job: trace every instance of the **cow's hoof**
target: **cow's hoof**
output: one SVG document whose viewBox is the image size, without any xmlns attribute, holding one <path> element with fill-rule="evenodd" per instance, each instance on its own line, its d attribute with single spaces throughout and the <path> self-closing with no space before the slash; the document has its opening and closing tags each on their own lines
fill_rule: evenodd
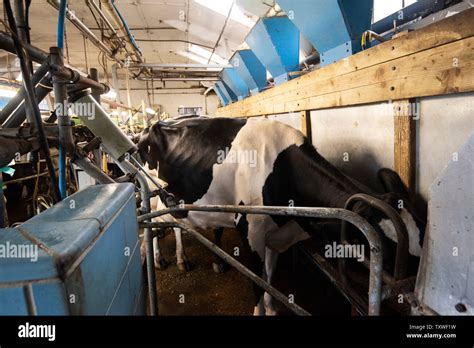
<svg viewBox="0 0 474 348">
<path fill-rule="evenodd" d="M 267 308 L 266 310 L 265 308 L 265 316 L 277 316 L 278 314 L 278 312 L 276 310 Z"/>
<path fill-rule="evenodd" d="M 155 268 L 161 270 L 165 270 L 168 266 L 168 265 L 167 261 L 163 258 L 162 258 L 157 261 L 156 259 L 155 262 Z"/>
<path fill-rule="evenodd" d="M 213 263 L 213 271 L 218 274 L 223 273 L 227 270 L 227 267 L 225 263 Z"/>
<path fill-rule="evenodd" d="M 177 266 L 180 271 L 187 272 L 191 270 L 191 267 L 189 262 L 188 261 L 185 261 L 177 263 Z"/>
<path fill-rule="evenodd" d="M 258 305 L 254 307 L 253 317 L 254 316 L 264 316 L 265 313 L 264 310 L 261 306 Z"/>
</svg>

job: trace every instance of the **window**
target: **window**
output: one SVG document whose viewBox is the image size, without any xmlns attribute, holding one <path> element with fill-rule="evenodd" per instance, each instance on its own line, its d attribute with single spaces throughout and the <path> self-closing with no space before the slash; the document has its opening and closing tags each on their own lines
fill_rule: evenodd
<svg viewBox="0 0 474 348">
<path fill-rule="evenodd" d="M 374 0 L 374 16 L 373 21 L 374 23 L 414 3 L 418 0 Z"/>
<path fill-rule="evenodd" d="M 178 107 L 178 112 L 179 116 L 188 115 L 202 115 L 202 107 L 189 107 L 182 106 Z"/>
</svg>

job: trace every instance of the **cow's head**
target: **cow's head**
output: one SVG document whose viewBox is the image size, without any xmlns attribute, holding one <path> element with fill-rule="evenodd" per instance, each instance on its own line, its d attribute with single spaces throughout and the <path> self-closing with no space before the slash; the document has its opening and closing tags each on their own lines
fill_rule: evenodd
<svg viewBox="0 0 474 348">
<path fill-rule="evenodd" d="M 396 192 L 391 192 L 378 197 L 383 201 L 396 210 L 400 216 L 407 229 L 409 246 L 409 253 L 414 256 L 419 257 L 421 253 L 421 248 L 423 239 L 424 223 L 416 215 L 407 199 L 398 193 Z M 370 224 L 382 231 L 384 235 L 394 242 L 397 243 L 397 235 L 395 227 L 392 221 L 383 213 L 379 210 L 374 208 L 363 202 L 357 202 L 354 206 L 353 211 L 365 218 Z"/>
<path fill-rule="evenodd" d="M 149 166 L 150 170 L 157 169 L 157 159 L 153 157 L 154 151 L 151 150 L 150 145 L 150 127 L 147 127 L 138 135 L 133 138 L 133 140 L 137 145 L 139 154 L 143 162 Z"/>
</svg>

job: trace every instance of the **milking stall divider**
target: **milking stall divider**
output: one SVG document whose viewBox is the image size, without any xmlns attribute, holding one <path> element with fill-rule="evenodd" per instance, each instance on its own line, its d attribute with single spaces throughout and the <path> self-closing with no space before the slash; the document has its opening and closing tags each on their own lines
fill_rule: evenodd
<svg viewBox="0 0 474 348">
<path fill-rule="evenodd" d="M 191 227 L 179 222 L 151 222 L 152 218 L 176 212 L 192 211 L 273 215 L 342 220 L 341 242 L 345 244 L 345 226 L 348 221 L 363 234 L 370 246 L 370 261 L 363 264 L 369 269 L 368 301 L 352 289 L 346 278 L 344 259 L 336 268 L 319 255 L 311 255 L 316 265 L 361 313 L 379 315 L 382 300 L 401 294 L 412 297 L 415 280 L 417 287 L 412 305 L 412 314 L 450 314 L 454 306 L 438 308 L 437 298 L 455 290 L 452 301 L 465 303 L 468 314 L 472 309 L 471 298 L 461 295 L 467 281 L 464 277 L 456 290 L 440 288 L 439 293 L 430 292 L 429 288 L 440 279 L 440 258 L 446 249 L 438 245 L 446 238 L 433 222 L 429 222 L 431 235 L 426 238 L 437 238 L 422 256 L 420 270 L 416 278 L 405 278 L 408 253 L 408 238 L 406 228 L 397 212 L 373 197 L 360 194 L 350 198 L 345 209 L 293 207 L 218 206 L 175 205 L 171 196 L 149 175 L 136 158 L 137 147 L 112 121 L 96 97 L 106 90 L 105 86 L 65 66 L 54 48 L 49 55 L 30 45 L 25 45 L 31 59 L 42 64 L 33 77 L 39 103 L 53 86 L 57 100 L 65 100 L 65 84 L 69 87 L 71 103 L 87 105 L 91 108 L 76 108 L 77 115 L 96 137 L 88 146 L 96 151 L 101 145 L 127 176 L 138 182 L 141 207 L 137 218 L 133 186 L 127 183 L 119 184 L 78 152 L 73 161 L 101 185 L 75 193 L 49 210 L 15 228 L 6 229 L 2 237 L 14 240 L 21 238 L 41 246 L 39 269 L 27 270 L 24 263 L 15 260 L 11 266 L 21 271 L 17 277 L 5 272 L 6 267 L 0 267 L 0 299 L 6 303 L 13 298 L 12 313 L 20 308 L 27 314 L 44 314 L 51 294 L 63 300 L 64 304 L 57 304 L 57 313 L 74 314 L 92 314 L 100 307 L 107 314 L 120 313 L 122 303 L 131 302 L 125 294 L 133 294 L 133 303 L 128 303 L 126 314 L 144 314 L 144 301 L 140 287 L 124 288 L 124 278 L 135 285 L 141 282 L 141 271 L 137 265 L 138 225 L 144 228 L 144 238 L 150 315 L 159 314 L 152 241 L 155 228 L 180 227 L 295 313 L 301 315 L 310 314 L 273 287 Z M 242 62 L 236 70 L 224 70 L 222 80 L 214 87 L 225 107 L 218 109 L 217 116 L 230 117 L 252 117 L 301 112 L 302 127 L 311 140 L 310 110 L 364 104 L 388 100 L 393 101 L 397 121 L 395 150 L 397 154 L 395 168 L 408 188 L 413 191 L 413 145 L 412 118 L 403 113 L 402 107 L 414 98 L 474 91 L 473 8 L 412 32 L 391 34 L 385 42 L 363 51 L 357 39 L 361 32 L 370 28 L 369 13 L 360 14 L 350 1 L 333 1 L 326 7 L 315 1 L 300 1 L 307 7 L 297 13 L 320 13 L 322 17 L 339 21 L 339 27 L 326 22 L 322 28 L 318 21 L 299 16 L 293 21 L 284 16 L 273 20 L 286 23 L 274 23 L 269 19 L 261 19 L 247 39 L 252 51 L 238 53 L 237 59 Z M 350 209 L 352 202 L 361 200 L 380 210 L 391 219 L 396 229 L 398 241 L 394 275 L 389 275 L 383 269 L 381 238 L 370 224 Z M 299 29 L 321 52 L 322 68 L 296 78 L 294 72 L 298 68 L 293 53 L 282 49 L 286 37 L 299 37 Z M 473 162 L 474 140 L 472 135 L 458 154 L 465 162 L 451 163 L 438 179 L 440 184 L 432 188 L 433 198 L 444 194 L 455 185 L 469 185 L 462 175 Z M 124 238 L 118 249 L 134 242 L 133 259 L 109 276 L 101 263 L 100 250 L 107 255 L 112 251 L 104 244 L 106 235 L 109 244 L 117 233 L 122 233 Z M 439 221 L 443 212 L 430 202 L 430 218 L 440 226 L 459 223 L 459 213 L 468 216 L 469 199 L 459 189 L 443 201 L 444 206 L 456 207 L 447 222 Z M 27 106 L 20 104 L 26 93 L 23 88 L 2 113 L 3 133 L 15 134 L 26 130 L 18 127 L 24 120 Z M 57 252 L 64 247 L 52 234 L 53 224 L 60 224 L 68 231 L 66 222 L 71 222 L 73 229 L 82 231 L 77 235 L 64 233 L 63 238 L 74 238 L 71 248 L 62 253 Z M 71 290 L 86 295 L 78 310 L 71 312 L 67 297 Z M 93 290 L 94 280 L 106 274 L 103 288 L 111 302 L 105 303 Z M 276 86 L 263 92 L 262 66 L 273 73 Z M 0 47 L 15 54 L 14 42 L 7 33 L 0 33 Z M 150 198 L 158 194 L 169 208 L 151 213 Z M 319 34 L 327 26 L 343 30 L 340 35 L 334 35 L 328 44 Z M 446 60 L 435 60 L 425 69 L 417 70 L 416 62 L 442 54 Z M 67 121 L 59 123 L 61 142 L 67 145 Z M 85 205 L 73 213 L 67 213 L 67 206 L 74 199 Z M 444 271 L 459 273 L 460 265 L 451 263 L 442 265 Z M 472 241 L 472 237 L 460 233 L 458 243 Z M 290 1 L 278 0 L 283 9 L 291 11 Z M 57 136 L 57 132 L 49 125 L 44 131 Z M 372 0 L 363 0 L 361 9 L 372 4 Z M 156 190 L 150 189 L 147 178 L 156 185 Z M 66 284 L 66 291 L 58 289 L 61 283 Z M 433 0 L 425 0 L 418 3 L 433 4 Z M 463 63 L 452 67 L 453 59 Z M 100 276 L 94 266 L 102 266 Z M 262 63 L 256 67 L 255 56 Z M 92 88 L 93 96 L 88 91 L 83 88 Z M 109 207 L 101 212 L 99 206 Z"/>
</svg>

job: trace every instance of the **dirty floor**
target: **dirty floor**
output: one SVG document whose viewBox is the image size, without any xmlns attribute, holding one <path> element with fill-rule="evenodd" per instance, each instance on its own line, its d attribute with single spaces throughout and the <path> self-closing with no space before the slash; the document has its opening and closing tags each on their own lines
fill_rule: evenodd
<svg viewBox="0 0 474 348">
<path fill-rule="evenodd" d="M 225 273 L 217 274 L 212 270 L 213 254 L 206 248 L 188 234 L 183 234 L 183 241 L 188 259 L 191 264 L 191 270 L 187 272 L 180 271 L 176 265 L 174 233 L 169 233 L 160 240 L 160 245 L 169 264 L 166 270 L 156 270 L 160 315 L 231 315 L 235 316 L 252 315 L 255 301 L 252 285 L 250 281 L 233 268 L 229 268 Z M 274 286 L 285 294 L 293 294 L 296 303 L 315 315 L 350 315 L 350 307 L 318 271 L 308 269 L 297 264 L 291 249 L 279 257 Z M 235 258 L 245 264 L 249 256 L 244 253 L 237 231 L 229 229 L 224 232 L 222 239 L 222 249 L 231 254 L 237 246 L 241 255 Z M 279 313 L 285 315 L 293 314 L 280 304 L 277 307 Z M 213 237 L 212 231 L 204 231 L 203 234 L 212 241 Z"/>
</svg>

